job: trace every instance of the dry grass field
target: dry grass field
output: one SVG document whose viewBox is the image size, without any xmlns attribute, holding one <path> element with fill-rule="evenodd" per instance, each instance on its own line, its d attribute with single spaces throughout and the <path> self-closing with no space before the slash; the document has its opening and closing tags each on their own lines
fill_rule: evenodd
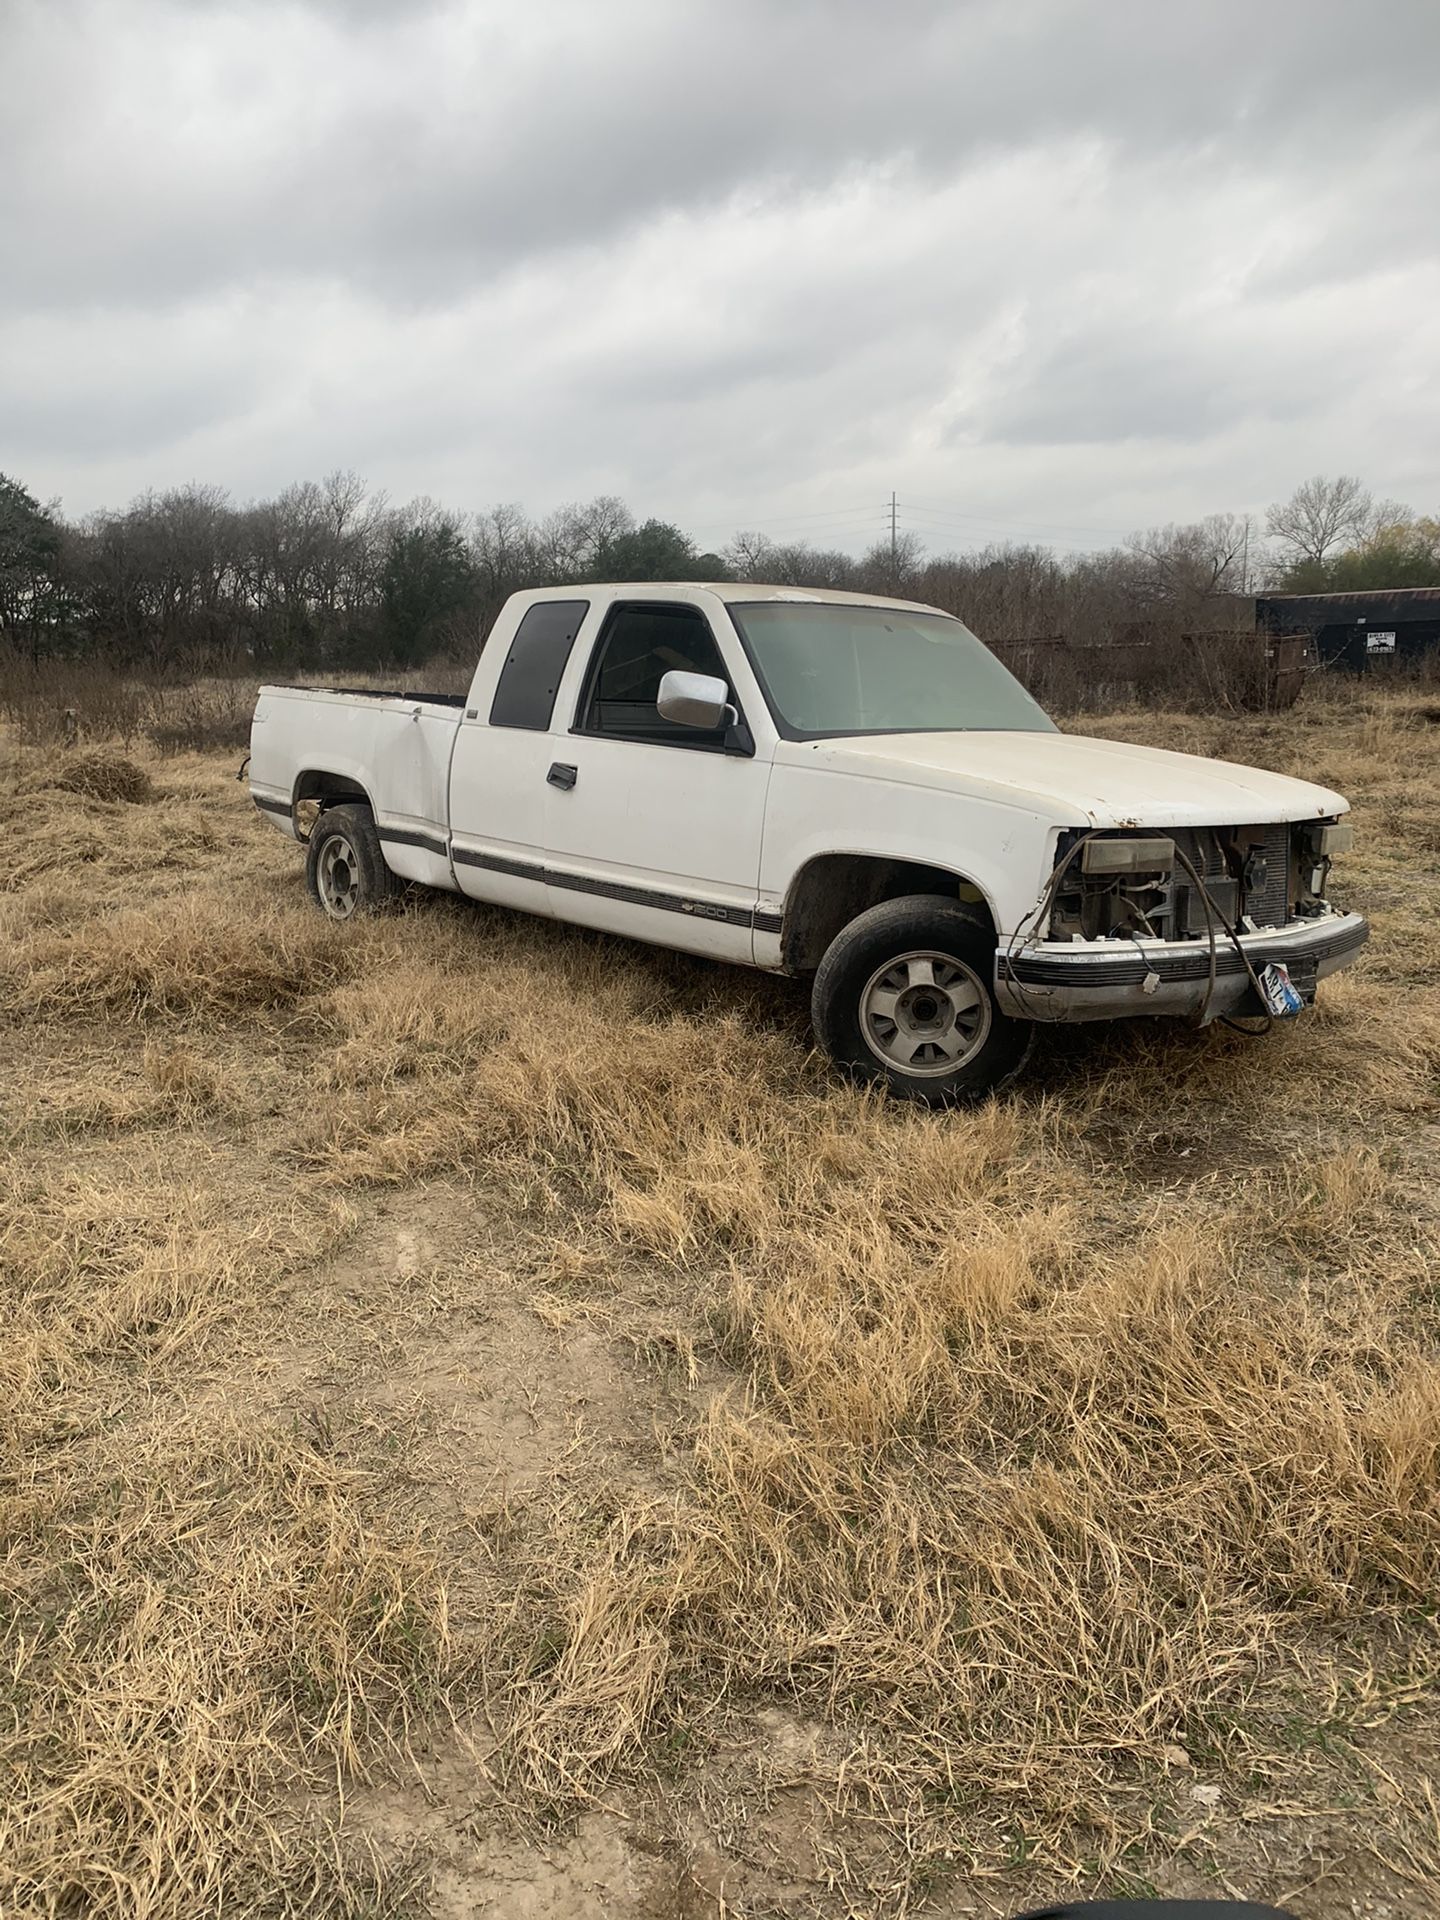
<svg viewBox="0 0 1440 1920">
<path fill-rule="evenodd" d="M 0 1914 L 179 1920 L 222 1913 L 323 1919 L 997 1915 L 1061 1890 L 1248 1892 L 1313 1919 L 1440 1913 L 1436 1608 L 1440 1595 L 1440 706 L 1351 688 L 1278 717 L 1114 716 L 1086 727 L 1317 777 L 1355 798 L 1359 840 L 1337 891 L 1373 915 L 1374 945 L 1306 1018 L 1262 1041 L 1168 1024 L 1044 1033 L 1027 1080 L 981 1111 L 929 1116 L 842 1087 L 813 1053 L 797 987 L 431 897 L 345 931 L 306 904 L 298 854 L 255 815 L 227 757 L 105 746 L 1 748 L 0 1067 Z"/>
</svg>

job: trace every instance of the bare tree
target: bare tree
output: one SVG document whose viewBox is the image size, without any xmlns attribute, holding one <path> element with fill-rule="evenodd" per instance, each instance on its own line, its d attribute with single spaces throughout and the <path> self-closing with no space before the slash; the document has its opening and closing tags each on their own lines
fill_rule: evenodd
<svg viewBox="0 0 1440 1920">
<path fill-rule="evenodd" d="M 1292 559 L 1323 562 L 1327 554 L 1344 539 L 1357 540 L 1365 535 L 1373 512 L 1371 496 L 1357 477 L 1344 475 L 1333 478 L 1316 475 L 1300 485 L 1288 501 L 1270 506 L 1265 520 L 1269 533 L 1283 544 Z"/>
<path fill-rule="evenodd" d="M 1132 536 L 1127 545 L 1135 564 L 1134 588 L 1139 601 L 1172 608 L 1187 616 L 1198 616 L 1219 596 L 1238 595 L 1245 591 L 1246 557 L 1254 535 L 1249 516 L 1224 513 L 1207 516 L 1204 520 L 1183 526 L 1169 525 Z"/>
<path fill-rule="evenodd" d="M 535 531 L 535 553 L 539 562 L 554 580 L 582 579 L 593 572 L 604 549 L 635 526 L 632 513 L 618 497 L 606 495 L 585 504 L 571 503 L 552 512 Z"/>
<path fill-rule="evenodd" d="M 319 488 L 323 536 L 317 541 L 314 565 L 314 584 L 319 607 L 330 621 L 352 614 L 374 595 L 386 544 L 387 503 L 384 494 L 369 497 L 365 481 L 352 471 L 336 470 L 327 475 Z"/>
<path fill-rule="evenodd" d="M 470 524 L 470 542 L 479 589 L 482 618 L 491 620 L 509 593 L 524 587 L 542 584 L 545 571 L 537 553 L 537 532 L 520 507 L 513 503 L 500 503 L 477 515 Z"/>
<path fill-rule="evenodd" d="M 763 534 L 756 531 L 738 530 L 724 551 L 724 557 L 737 579 L 753 581 L 774 577 L 779 584 L 790 584 L 766 573 L 767 560 L 775 550 L 774 544 Z"/>
<path fill-rule="evenodd" d="M 924 542 L 914 531 L 902 534 L 893 544 L 888 538 L 875 542 L 862 557 L 859 564 L 859 575 L 863 591 L 880 593 L 908 591 L 919 573 L 925 558 Z"/>
<path fill-rule="evenodd" d="M 1413 509 L 1407 505 L 1386 497 L 1371 504 L 1361 536 L 1361 544 L 1367 545 L 1402 540 L 1411 532 L 1417 523 Z"/>
<path fill-rule="evenodd" d="M 738 531 L 719 557 L 735 579 L 779 585 L 853 590 L 857 584 L 860 563 L 850 554 L 838 549 L 819 549 L 801 541 L 781 543 L 758 531 Z"/>
<path fill-rule="evenodd" d="M 919 585 L 919 598 L 957 613 L 990 641 L 1005 643 L 1056 635 L 1069 627 L 1065 570 L 1054 554 L 1043 548 L 1004 544 L 966 555 L 944 554 L 927 559 Z"/>
</svg>

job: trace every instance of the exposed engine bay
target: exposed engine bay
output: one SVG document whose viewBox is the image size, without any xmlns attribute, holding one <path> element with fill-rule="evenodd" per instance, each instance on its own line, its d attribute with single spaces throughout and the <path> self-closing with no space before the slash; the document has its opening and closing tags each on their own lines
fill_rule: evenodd
<svg viewBox="0 0 1440 1920">
<path fill-rule="evenodd" d="M 1048 937 L 1057 942 L 1114 938 L 1205 941 L 1217 932 L 1245 933 L 1276 929 L 1330 912 L 1326 892 L 1332 856 L 1349 846 L 1352 830 L 1348 823 L 1310 822 L 1175 829 L 1163 834 L 1124 830 L 1095 832 L 1069 830 L 1060 837 Z"/>
</svg>

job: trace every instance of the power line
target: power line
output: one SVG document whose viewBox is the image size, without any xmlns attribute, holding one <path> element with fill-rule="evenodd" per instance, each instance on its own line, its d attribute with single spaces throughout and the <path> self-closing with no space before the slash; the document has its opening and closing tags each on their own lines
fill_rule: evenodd
<svg viewBox="0 0 1440 1920">
<path fill-rule="evenodd" d="M 940 522 L 915 520 L 909 530 L 928 541 L 948 539 L 961 541 L 968 546 L 1004 544 L 1027 545 L 1088 552 L 1107 549 L 1119 543 L 1112 536 L 1101 541 L 1079 529 L 1052 528 L 1041 531 L 1032 527 L 1020 528 L 1011 523 L 972 522 L 963 526 Z"/>
<path fill-rule="evenodd" d="M 744 512 L 708 523 L 686 522 L 693 531 L 712 531 L 718 528 L 746 531 L 762 531 L 769 527 L 782 526 L 811 521 L 832 522 L 856 516 L 871 516 L 877 512 L 873 505 L 866 505 L 780 515 L 769 519 L 755 519 Z"/>
<path fill-rule="evenodd" d="M 1051 551 L 1070 551 L 1093 552 L 1110 550 L 1116 543 L 1112 541 L 1100 541 L 1079 533 L 1069 534 L 1060 531 L 1044 534 L 998 526 L 948 527 L 925 523 L 915 523 L 908 531 L 918 536 L 933 550 L 937 542 L 957 544 L 968 551 L 999 546 L 1033 547 Z"/>
<path fill-rule="evenodd" d="M 940 508 L 926 503 L 910 502 L 904 511 L 942 519 L 948 522 L 973 522 L 977 524 L 1043 532 L 1067 531 L 1095 533 L 1106 537 L 1123 538 L 1134 528 L 1098 527 L 1084 523 L 1032 523 L 1016 520 L 998 521 L 989 516 L 976 515 L 948 507 Z"/>
<path fill-rule="evenodd" d="M 867 525 L 875 527 L 877 544 L 888 535 L 892 569 L 897 569 L 900 536 L 908 520 L 911 531 L 930 539 L 945 533 L 976 539 L 1021 539 L 1037 536 L 1049 543 L 1063 543 L 1075 535 L 1089 535 L 1108 540 L 1122 540 L 1130 530 L 1082 523 L 1041 523 L 1001 519 L 925 502 L 900 502 L 897 490 L 892 490 L 888 502 L 795 512 L 766 518 L 755 518 L 743 511 L 721 520 L 686 524 L 694 534 L 756 533 L 781 541 L 863 536 Z"/>
<path fill-rule="evenodd" d="M 1099 526 L 1082 522 L 1033 522 L 979 513 L 945 504 L 909 499 L 902 504 L 893 490 L 888 500 L 875 506 L 859 503 L 831 508 L 755 515 L 746 507 L 711 522 L 687 523 L 699 530 L 738 526 L 746 530 L 808 522 L 825 522 L 877 514 L 887 526 L 893 513 L 949 523 L 971 523 L 988 527 L 1043 532 L 1087 532 L 1109 537 L 1123 538 L 1133 527 Z"/>
</svg>

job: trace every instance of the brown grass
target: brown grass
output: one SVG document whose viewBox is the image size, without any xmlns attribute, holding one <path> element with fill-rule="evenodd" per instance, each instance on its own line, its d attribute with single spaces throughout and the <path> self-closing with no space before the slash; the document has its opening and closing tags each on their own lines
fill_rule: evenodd
<svg viewBox="0 0 1440 1920">
<path fill-rule="evenodd" d="M 19 752 L 4 806 L 15 850 L 0 908 L 3 1059 L 14 1097 L 0 1132 L 0 1286 L 6 1317 L 0 1579 L 0 1912 L 163 1916 L 223 1911 L 359 1914 L 458 1913 L 364 1792 L 462 1728 L 470 1811 L 563 1822 L 587 1807 L 647 1809 L 690 1876 L 702 1830 L 736 1911 L 905 1913 L 935 1881 L 995 1877 L 1015 1905 L 1073 1877 L 1119 1891 L 1228 1883 L 1278 1897 L 1321 1874 L 1300 1912 L 1348 1912 L 1358 1858 L 1402 1887 L 1440 1869 L 1424 1788 L 1440 1569 L 1437 1128 L 1440 737 L 1417 696 L 1363 695 L 1248 722 L 1114 715 L 1094 728 L 1311 773 L 1355 795 L 1359 843 L 1345 885 L 1377 928 L 1364 968 L 1324 988 L 1317 1013 L 1261 1043 L 1171 1026 L 1048 1034 L 1014 1097 L 961 1116 L 916 1114 L 840 1086 L 810 1050 L 801 994 L 782 984 L 437 900 L 337 933 L 304 905 L 294 852 L 253 817 L 224 768 L 198 757 L 136 762 L 154 797 L 55 789 L 52 760 Z M 534 1469 L 511 1485 L 466 1420 L 500 1381 L 441 1398 L 430 1356 L 498 1341 L 502 1301 L 535 1343 L 588 1326 L 629 1384 L 576 1422 L 537 1403 Z M 435 1254 L 380 1266 L 387 1220 L 437 1235 Z M 1225 1811 L 1201 1817 L 1186 1794 L 1200 1775 L 1223 1788 Z"/>
</svg>

